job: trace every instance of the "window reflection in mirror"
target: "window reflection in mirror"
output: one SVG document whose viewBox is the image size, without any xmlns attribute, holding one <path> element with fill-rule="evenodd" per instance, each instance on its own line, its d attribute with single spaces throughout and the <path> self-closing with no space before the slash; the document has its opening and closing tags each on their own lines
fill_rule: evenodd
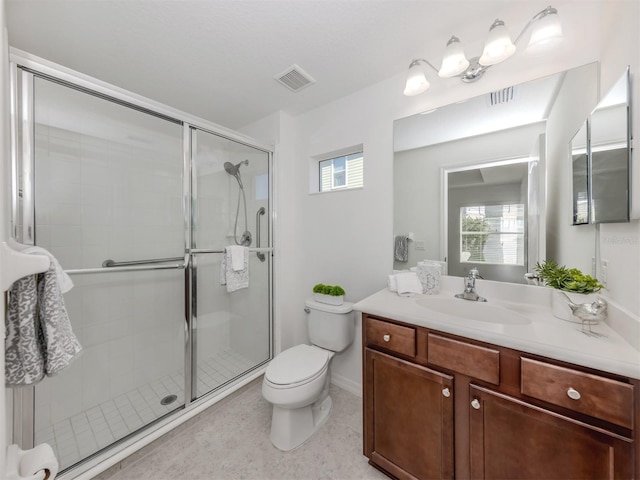
<svg viewBox="0 0 640 480">
<path fill-rule="evenodd" d="M 522 282 L 527 269 L 527 260 L 526 249 L 528 228 L 527 220 L 529 182 L 528 177 L 529 158 L 474 166 L 463 170 L 444 171 L 448 207 L 447 224 L 447 243 L 448 271 L 450 275 L 464 276 L 470 268 L 477 267 L 484 278 L 492 279 L 497 278 L 512 282 Z"/>
</svg>

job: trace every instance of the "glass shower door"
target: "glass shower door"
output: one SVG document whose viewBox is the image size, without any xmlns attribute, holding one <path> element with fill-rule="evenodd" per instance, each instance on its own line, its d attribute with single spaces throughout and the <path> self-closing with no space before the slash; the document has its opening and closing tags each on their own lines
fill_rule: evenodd
<svg viewBox="0 0 640 480">
<path fill-rule="evenodd" d="M 46 442 L 52 445 L 64 470 L 185 405 L 185 274 L 184 267 L 185 243 L 183 126 L 179 123 L 22 71 L 23 83 L 33 87 L 33 128 L 34 162 L 23 173 L 21 195 L 24 212 L 21 240 L 47 248 L 70 274 L 75 286 L 64 298 L 73 327 L 84 351 L 61 375 L 45 379 L 34 388 L 34 443 Z M 110 259 L 117 263 L 111 268 L 103 268 L 103 261 Z"/>
<path fill-rule="evenodd" d="M 198 398 L 227 384 L 246 372 L 271 359 L 270 300 L 271 252 L 270 236 L 270 153 L 202 130 L 192 129 L 192 199 L 193 203 L 192 258 L 193 271 L 192 278 L 195 302 L 193 306 L 193 398 Z M 239 244 L 249 245 L 248 274 L 237 283 L 227 274 L 226 285 L 221 270 L 225 247 Z"/>
</svg>

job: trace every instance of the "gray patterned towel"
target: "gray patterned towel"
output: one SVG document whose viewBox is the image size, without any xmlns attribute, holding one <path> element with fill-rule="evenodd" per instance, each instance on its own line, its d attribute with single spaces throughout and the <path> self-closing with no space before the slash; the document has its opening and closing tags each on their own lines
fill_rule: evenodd
<svg viewBox="0 0 640 480">
<path fill-rule="evenodd" d="M 404 235 L 399 235 L 395 237 L 394 244 L 394 260 L 401 262 L 408 262 L 408 236 Z"/>
<path fill-rule="evenodd" d="M 248 248 L 244 247 L 244 268 L 237 271 L 233 269 L 230 248 L 225 248 L 222 259 L 220 273 L 220 285 L 226 285 L 228 293 L 249 287 L 249 257 Z"/>
<path fill-rule="evenodd" d="M 70 364 L 82 348 L 72 330 L 58 283 L 54 261 L 48 271 L 40 274 L 27 276 L 14 282 L 10 291 L 10 298 L 5 323 L 5 386 L 10 387 L 23 386 L 38 383 L 45 375 L 50 376 L 58 373 Z"/>
</svg>

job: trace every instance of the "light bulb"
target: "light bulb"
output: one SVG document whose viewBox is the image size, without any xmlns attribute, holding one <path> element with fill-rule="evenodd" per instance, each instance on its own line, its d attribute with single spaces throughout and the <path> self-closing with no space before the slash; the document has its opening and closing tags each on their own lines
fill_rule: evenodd
<svg viewBox="0 0 640 480">
<path fill-rule="evenodd" d="M 478 62 L 484 66 L 490 66 L 504 61 L 515 53 L 516 47 L 511 40 L 509 32 L 503 21 L 497 19 L 491 26 L 487 40 L 484 47 L 483 53 Z"/>
<path fill-rule="evenodd" d="M 430 87 L 430 83 L 427 80 L 423 69 L 418 60 L 413 60 L 410 65 L 405 87 L 403 94 L 406 96 L 414 96 L 424 92 Z"/>
<path fill-rule="evenodd" d="M 466 57 L 462 46 L 458 38 L 453 35 L 449 41 L 448 41 L 440 70 L 438 71 L 438 75 L 442 78 L 449 78 L 460 74 L 467 70 L 469 66 L 469 62 Z"/>
</svg>

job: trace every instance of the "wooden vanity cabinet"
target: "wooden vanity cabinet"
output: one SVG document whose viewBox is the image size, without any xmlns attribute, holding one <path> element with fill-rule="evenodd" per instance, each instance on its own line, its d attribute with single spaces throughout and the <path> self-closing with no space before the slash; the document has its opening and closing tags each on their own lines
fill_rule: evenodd
<svg viewBox="0 0 640 480">
<path fill-rule="evenodd" d="M 590 479 L 633 479 L 633 444 L 632 440 L 558 414 L 554 412 L 490 390 L 471 385 L 470 424 L 470 448 L 471 478 L 549 480 Z"/>
<path fill-rule="evenodd" d="M 374 428 L 366 428 L 367 446 L 366 455 L 378 466 L 400 479 L 453 478 L 453 420 L 452 377 L 392 356 L 367 348 L 365 352 L 366 369 L 368 373 L 365 387 L 367 402 L 365 408 Z"/>
<path fill-rule="evenodd" d="M 640 382 L 537 356 L 363 313 L 364 443 L 364 452 L 371 464 L 397 479 L 471 478 L 476 479 L 638 479 L 638 456 L 637 419 L 640 415 L 640 401 L 636 392 Z"/>
</svg>

